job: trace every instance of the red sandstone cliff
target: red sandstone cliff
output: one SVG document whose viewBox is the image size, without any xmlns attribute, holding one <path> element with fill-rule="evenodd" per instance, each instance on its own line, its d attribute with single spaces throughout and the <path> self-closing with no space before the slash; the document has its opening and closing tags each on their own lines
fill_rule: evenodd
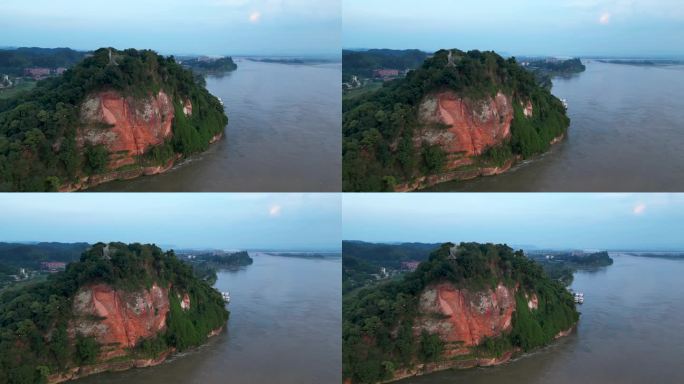
<svg viewBox="0 0 684 384">
<path fill-rule="evenodd" d="M 516 309 L 515 295 L 518 289 L 499 284 L 495 289 L 476 291 L 455 287 L 452 283 L 443 282 L 429 286 L 419 296 L 419 306 L 420 314 L 414 323 L 413 332 L 417 338 L 424 330 L 431 334 L 437 334 L 444 343 L 443 359 L 438 362 L 425 364 L 419 363 L 412 368 L 396 370 L 391 381 L 426 373 L 453 368 L 469 368 L 477 366 L 490 366 L 500 364 L 511 359 L 517 350 L 508 351 L 499 357 L 479 357 L 472 354 L 472 348 L 483 342 L 485 338 L 496 337 L 512 329 L 512 316 Z M 536 310 L 538 306 L 538 298 L 535 294 L 529 295 L 525 294 L 528 300 L 527 305 L 530 310 Z M 568 335 L 571 330 L 559 332 L 557 338 Z"/>
<path fill-rule="evenodd" d="M 103 345 L 101 360 L 127 354 L 126 348 L 134 347 L 140 340 L 152 337 L 165 329 L 167 316 L 169 309 L 168 288 L 160 287 L 155 284 L 148 290 L 129 292 L 114 289 L 106 284 L 97 284 L 82 288 L 76 295 L 73 302 L 73 312 L 75 316 L 69 327 L 69 333 L 74 336 L 78 334 L 95 337 L 99 344 Z M 187 298 L 187 305 L 191 304 Z"/>
<path fill-rule="evenodd" d="M 418 335 L 423 330 L 439 335 L 441 339 L 453 347 L 448 351 L 448 355 L 465 354 L 470 353 L 469 347 L 475 346 L 481 343 L 484 338 L 497 336 L 510 329 L 512 325 L 512 315 L 515 310 L 515 290 L 500 284 L 493 290 L 472 292 L 466 289 L 458 289 L 447 282 L 426 288 L 420 296 L 420 311 L 422 315 L 416 323 L 415 331 Z"/>
<path fill-rule="evenodd" d="M 426 187 L 451 180 L 465 180 L 477 177 L 499 174 L 509 169 L 517 159 L 512 159 L 502 166 L 472 167 L 464 167 L 476 163 L 475 157 L 481 155 L 489 148 L 500 144 L 511 137 L 511 123 L 514 117 L 512 97 L 499 91 L 495 96 L 478 101 L 462 97 L 451 91 L 443 91 L 428 95 L 422 101 L 419 107 L 419 117 L 422 127 L 415 132 L 413 139 L 414 146 L 418 149 L 425 143 L 440 146 L 447 155 L 447 162 L 442 173 L 434 175 L 419 177 L 410 184 L 397 185 L 396 191 L 409 191 Z M 533 117 L 533 105 L 529 101 L 521 106 L 526 117 Z"/>
<path fill-rule="evenodd" d="M 445 91 L 428 96 L 422 102 L 419 109 L 419 116 L 422 121 L 428 123 L 436 123 L 446 128 L 432 127 L 427 123 L 428 128 L 424 129 L 416 138 L 419 146 L 424 140 L 431 144 L 439 144 L 449 155 L 457 155 L 462 158 L 481 154 L 488 148 L 499 144 L 510 136 L 510 127 L 514 112 L 510 96 L 504 94 L 500 92 L 493 98 L 488 98 L 478 102 L 463 98 L 450 91 Z M 448 167 L 458 165 L 463 162 L 452 163 Z"/>
<path fill-rule="evenodd" d="M 77 144 L 82 148 L 88 145 L 104 145 L 109 153 L 108 172 L 89 176 L 83 175 L 78 182 L 61 186 L 60 192 L 80 190 L 114 180 L 129 179 L 145 175 L 152 175 L 165 172 L 173 167 L 174 163 L 180 158 L 179 153 L 165 164 L 150 166 L 124 167 L 128 165 L 140 164 L 139 157 L 151 148 L 162 144 L 173 136 L 172 126 L 175 115 L 173 102 L 165 92 L 161 91 L 156 95 L 141 99 L 126 97 L 115 91 L 105 91 L 89 95 L 81 105 L 80 115 L 82 123 L 77 135 Z M 192 116 L 193 106 L 190 99 L 183 99 L 181 103 L 185 116 Z M 219 134 L 211 139 L 210 144 L 219 140 L 223 134 Z"/>
<path fill-rule="evenodd" d="M 120 93 L 112 91 L 93 94 L 86 98 L 81 107 L 81 119 L 85 125 L 79 130 L 78 141 L 80 145 L 105 145 L 110 153 L 110 161 L 109 168 L 113 169 L 136 162 L 136 157 L 142 154 L 151 147 L 159 145 L 172 136 L 172 124 L 174 117 L 174 109 L 172 101 L 162 90 L 156 95 L 139 100 L 129 97 L 123 97 Z M 188 99 L 184 106 L 184 111 L 191 113 L 192 105 Z"/>
</svg>

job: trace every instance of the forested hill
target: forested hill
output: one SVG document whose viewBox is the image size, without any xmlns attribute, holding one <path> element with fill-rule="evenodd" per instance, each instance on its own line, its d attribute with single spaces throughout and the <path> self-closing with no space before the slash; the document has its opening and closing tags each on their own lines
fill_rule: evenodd
<svg viewBox="0 0 684 384">
<path fill-rule="evenodd" d="M 562 102 L 537 84 L 533 75 L 518 64 L 514 58 L 505 59 L 493 52 L 442 50 L 425 60 L 421 67 L 411 72 L 404 78 L 387 83 L 379 90 L 343 101 L 343 190 L 348 191 L 371 191 L 394 190 L 396 185 L 411 185 L 414 180 L 475 168 L 498 167 L 517 158 L 525 158 L 547 151 L 554 140 L 564 134 L 569 124 Z M 475 149 L 476 155 L 453 149 L 469 144 L 458 140 L 460 136 L 471 134 L 467 129 L 451 124 L 433 122 L 440 115 L 421 114 L 421 105 L 430 113 L 429 107 L 439 101 L 427 100 L 445 94 L 466 106 L 467 114 L 455 116 L 459 120 L 470 121 L 474 116 L 483 116 L 482 123 L 497 127 L 498 136 L 484 147 Z M 486 137 L 486 129 L 474 129 L 479 137 Z M 456 134 L 446 135 L 445 130 L 461 130 Z M 486 108 L 480 111 L 482 105 L 489 103 L 497 108 Z M 457 115 L 461 110 L 457 108 L 449 112 Z"/>
<path fill-rule="evenodd" d="M 16 267 L 32 268 L 37 269 L 41 262 L 63 262 L 67 263 L 79 260 L 80 256 L 91 245 L 87 243 L 58 243 L 52 242 L 30 243 L 6 243 L 2 242 L 0 245 L 0 264 L 10 265 Z"/>
<path fill-rule="evenodd" d="M 172 251 L 165 252 L 153 245 L 113 243 L 98 243 L 83 253 L 79 261 L 69 264 L 65 272 L 55 273 L 47 281 L 19 289 L 6 290 L 0 294 L 0 383 L 25 384 L 55 382 L 60 375 L 71 375 L 79 372 L 78 367 L 100 364 L 100 369 L 107 369 L 106 364 L 114 364 L 118 369 L 135 366 L 134 361 L 162 358 L 170 351 L 186 349 L 204 342 L 210 333 L 224 325 L 228 317 L 221 295 L 205 282 L 195 277 L 190 266 L 178 260 Z"/>
<path fill-rule="evenodd" d="M 397 244 L 377 243 L 372 243 L 360 241 L 342 241 L 343 258 L 358 258 L 375 265 L 380 266 L 396 268 L 400 267 L 402 262 L 409 261 L 422 261 L 427 260 L 432 251 L 438 248 L 442 244 L 418 243 L 401 243 Z"/>
<path fill-rule="evenodd" d="M 112 127 L 103 122 L 100 136 L 79 136 L 80 128 L 86 124 L 82 117 L 82 105 L 86 98 L 100 92 L 113 91 L 128 104 L 140 104 L 167 101 L 156 96 L 162 90 L 173 105 L 167 107 L 173 114 L 172 136 L 159 144 L 147 148 L 144 154 L 135 157 L 125 164 L 132 168 L 131 161 L 138 167 L 163 165 L 175 157 L 205 150 L 214 136 L 223 132 L 227 119 L 221 103 L 205 89 L 204 80 L 178 64 L 173 57 L 163 57 L 153 51 L 129 49 L 122 51 L 103 47 L 60 76 L 44 80 L 28 93 L 6 100 L 0 100 L 0 191 L 50 191 L 81 180 L 85 177 L 109 172 L 112 158 L 123 154 L 104 145 L 90 145 L 88 140 L 108 140 L 107 129 Z M 184 100 L 192 103 L 192 115 L 184 113 Z M 159 119 L 168 118 L 161 112 Z M 126 126 L 136 122 L 121 122 Z"/>
<path fill-rule="evenodd" d="M 402 279 L 366 288 L 345 296 L 343 303 L 343 377 L 354 383 L 375 383 L 451 367 L 471 367 L 477 365 L 480 358 L 486 361 L 505 361 L 504 356 L 514 351 L 528 351 L 553 341 L 555 337 L 575 324 L 579 317 L 571 296 L 560 283 L 550 280 L 540 267 L 522 253 L 504 245 L 469 243 L 446 243 L 432 253 L 427 261 L 421 263 L 415 272 L 404 275 Z"/>
<path fill-rule="evenodd" d="M 23 47 L 14 49 L 0 49 L 0 74 L 5 74 L 17 76 L 23 75 L 25 68 L 33 67 L 56 68 L 69 68 L 81 61 L 87 54 L 86 52 L 78 51 L 68 48 L 46 48 Z"/>
<path fill-rule="evenodd" d="M 343 72 L 343 81 L 348 81 L 349 77 L 353 75 L 367 78 L 372 76 L 374 70 L 381 69 L 396 69 L 400 70 L 413 69 L 420 67 L 424 61 L 428 57 L 428 53 L 416 49 L 402 50 L 380 49 L 371 49 L 358 51 L 350 50 L 343 50 L 342 56 Z"/>
</svg>

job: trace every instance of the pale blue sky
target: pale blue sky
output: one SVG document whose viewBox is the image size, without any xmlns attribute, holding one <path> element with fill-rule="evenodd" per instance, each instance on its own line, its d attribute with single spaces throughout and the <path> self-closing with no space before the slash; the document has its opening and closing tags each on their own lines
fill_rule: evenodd
<svg viewBox="0 0 684 384">
<path fill-rule="evenodd" d="M 84 0 L 1 0 L 0 7 L 0 46 L 69 47 L 86 50 L 109 46 L 120 48 L 150 48 L 163 53 L 225 55 L 323 55 L 340 54 L 341 10 L 340 0 Z"/>
<path fill-rule="evenodd" d="M 233 249 L 334 250 L 340 249 L 340 194 L 275 194 L 241 193 L 221 194 L 202 193 L 180 194 L 169 193 L 151 194 L 120 193 L 58 194 L 22 194 L 0 194 L 0 241 L 12 241 L 105 242 L 112 241 L 153 243 L 178 247 Z"/>
<path fill-rule="evenodd" d="M 413 193 L 409 194 L 344 194 L 342 204 L 343 239 L 377 242 L 451 242 L 471 241 L 583 249 L 619 249 L 684 250 L 684 194 L 573 194 L 551 193 L 507 194 L 483 193 L 478 194 L 460 193 Z"/>
<path fill-rule="evenodd" d="M 494 50 L 515 55 L 600 56 L 640 56 L 671 55 L 684 57 L 684 0 L 490 0 L 486 1 L 456 0 L 343 0 L 343 48 L 391 48 L 398 49 L 415 48 L 431 51 L 443 48 Z"/>
</svg>

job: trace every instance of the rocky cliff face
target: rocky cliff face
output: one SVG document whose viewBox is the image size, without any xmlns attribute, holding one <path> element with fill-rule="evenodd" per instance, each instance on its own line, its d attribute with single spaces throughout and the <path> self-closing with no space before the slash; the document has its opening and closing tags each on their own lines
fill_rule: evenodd
<svg viewBox="0 0 684 384">
<path fill-rule="evenodd" d="M 470 353 L 469 347 L 478 346 L 485 338 L 496 337 L 510 330 L 512 326 L 512 316 L 516 309 L 516 302 L 515 298 L 516 288 L 510 288 L 500 283 L 496 288 L 483 291 L 473 291 L 466 289 L 460 289 L 449 283 L 440 283 L 428 287 L 421 294 L 419 300 L 419 307 L 421 315 L 416 322 L 414 328 L 414 332 L 417 336 L 424 330 L 431 334 L 436 334 L 452 348 L 446 354 L 450 356 Z M 538 298 L 536 294 L 526 295 L 528 309 L 533 310 L 538 309 Z"/>
<path fill-rule="evenodd" d="M 156 95 L 139 100 L 129 97 L 125 97 L 114 91 L 91 94 L 81 105 L 81 119 L 84 125 L 79 131 L 77 140 L 80 145 L 104 145 L 110 153 L 109 169 L 114 169 L 136 162 L 136 157 L 146 152 L 150 147 L 159 145 L 172 136 L 172 124 L 174 117 L 174 109 L 172 101 L 167 94 L 161 91 Z M 183 108 L 187 115 L 192 113 L 192 105 L 190 100 L 185 100 Z"/>
<path fill-rule="evenodd" d="M 134 347 L 140 340 L 155 336 L 166 328 L 166 321 L 169 308 L 168 288 L 161 287 L 155 284 L 148 290 L 129 292 L 114 289 L 110 286 L 105 284 L 97 284 L 80 288 L 73 301 L 74 320 L 70 324 L 68 332 L 73 336 L 77 334 L 95 337 L 99 344 L 103 345 L 101 360 L 127 354 L 126 348 Z M 186 305 L 190 305 L 188 297 Z"/>
<path fill-rule="evenodd" d="M 416 334 L 420 334 L 423 329 L 432 334 L 436 334 L 451 347 L 446 355 L 466 354 L 470 353 L 469 347 L 478 345 L 487 337 L 495 337 L 510 329 L 512 325 L 512 315 L 516 306 L 514 289 L 509 288 L 500 283 L 495 289 L 483 291 L 472 291 L 465 289 L 458 289 L 449 283 L 442 283 L 428 287 L 421 293 L 419 304 L 421 316 L 416 323 L 415 330 Z"/>
<path fill-rule="evenodd" d="M 427 95 L 419 105 L 419 120 L 422 124 L 421 128 L 416 130 L 413 137 L 413 145 L 418 151 L 425 143 L 438 146 L 446 153 L 446 164 L 440 173 L 417 177 L 409 183 L 399 184 L 394 189 L 399 192 L 410 191 L 453 180 L 466 180 L 478 177 L 495 175 L 507 171 L 520 157 L 516 155 L 501 165 L 483 165 L 477 163 L 477 156 L 484 154 L 490 148 L 500 145 L 511 137 L 511 124 L 514 118 L 513 98 L 501 92 L 492 97 L 477 101 L 462 97 L 450 90 Z M 521 103 L 524 116 L 529 119 L 533 116 L 534 110 L 532 102 Z"/>
<path fill-rule="evenodd" d="M 446 91 L 429 95 L 421 102 L 419 109 L 419 117 L 421 121 L 428 123 L 428 128 L 419 133 L 416 138 L 418 146 L 424 141 L 441 146 L 447 154 L 465 158 L 482 154 L 488 148 L 499 144 L 511 136 L 510 128 L 514 113 L 510 97 L 500 92 L 495 97 L 476 102 L 461 97 L 450 91 Z M 449 164 L 449 167 L 460 165 L 463 161 Z M 435 128 L 434 123 L 443 126 Z"/>
</svg>

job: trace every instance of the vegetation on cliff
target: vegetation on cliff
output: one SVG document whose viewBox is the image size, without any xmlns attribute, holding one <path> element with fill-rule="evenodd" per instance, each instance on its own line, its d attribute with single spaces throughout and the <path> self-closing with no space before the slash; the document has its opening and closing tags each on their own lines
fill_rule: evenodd
<svg viewBox="0 0 684 384">
<path fill-rule="evenodd" d="M 472 356 L 499 356 L 512 349 L 530 350 L 550 342 L 558 333 L 571 327 L 579 319 L 572 298 L 562 285 L 546 277 L 541 267 L 529 259 L 520 251 L 514 251 L 506 245 L 462 243 L 457 247 L 448 242 L 432 253 L 428 261 L 421 263 L 415 272 L 405 275 L 403 279 L 359 290 L 343 298 L 343 376 L 357 383 L 372 383 L 391 379 L 397 369 L 410 368 L 420 363 L 443 361 L 444 342 L 437 336 L 424 331 L 417 335 L 414 331 L 414 322 L 419 315 L 419 298 L 422 291 L 430 285 L 448 281 L 456 287 L 479 291 L 495 288 L 499 283 L 516 290 L 516 310 L 513 314 L 511 330 L 494 338 L 487 339 L 471 351 Z M 538 308 L 533 311 L 528 308 L 526 294 L 535 294 L 538 299 Z"/>
<path fill-rule="evenodd" d="M 106 171 L 107 153 L 106 148 L 82 146 L 77 141 L 78 128 L 83 123 L 80 119 L 80 105 L 90 93 L 112 90 L 137 100 L 154 95 L 163 90 L 173 101 L 175 112 L 173 124 L 173 138 L 162 145 L 149 149 L 147 153 L 140 157 L 140 165 L 156 165 L 165 163 L 176 154 L 185 155 L 205 150 L 214 136 L 222 132 L 227 122 L 227 118 L 219 101 L 204 88 L 203 80 L 195 77 L 192 72 L 177 64 L 173 57 L 163 57 L 152 51 L 130 49 L 122 51 L 102 48 L 98 50 L 59 77 L 43 80 L 30 92 L 5 100 L 0 100 L 0 191 L 51 191 L 76 180 L 81 176 Z M 182 100 L 191 100 L 193 111 L 192 116 L 184 116 Z"/>
<path fill-rule="evenodd" d="M 410 181 L 420 176 L 442 173 L 446 160 L 446 155 L 441 147 L 432 145 L 415 146 L 414 141 L 415 130 L 422 124 L 419 118 L 419 105 L 428 94 L 438 91 L 449 90 L 464 98 L 476 101 L 494 97 L 499 91 L 511 97 L 515 115 L 511 124 L 511 137 L 500 145 L 490 148 L 480 159 L 483 163 L 498 165 L 516 156 L 525 158 L 547 151 L 551 141 L 565 132 L 569 124 L 562 102 L 537 84 L 533 75 L 518 65 L 514 58 L 505 59 L 493 52 L 442 50 L 426 60 L 420 68 L 410 72 L 405 78 L 387 83 L 380 90 L 343 101 L 343 190 L 348 191 L 377 191 L 392 190 L 396 184 Z M 525 117 L 521 104 L 530 101 L 534 110 L 533 117 Z"/>
<path fill-rule="evenodd" d="M 153 338 L 144 340 L 128 352 L 127 358 L 154 357 L 173 348 L 180 350 L 203 343 L 211 331 L 224 325 L 228 317 L 221 295 L 205 282 L 194 277 L 191 267 L 177 259 L 172 251 L 165 252 L 153 245 L 113 243 L 108 244 L 98 243 L 83 253 L 79 262 L 70 263 L 65 272 L 54 274 L 45 282 L 36 284 L 26 288 L 9 290 L 0 294 L 0 383 L 44 383 L 49 375 L 65 371 L 70 368 L 98 362 L 100 346 L 94 338 L 80 335 L 70 335 L 67 331 L 69 322 L 73 319 L 72 302 L 78 290 L 86 285 L 102 283 L 123 291 L 131 292 L 149 288 L 154 284 L 169 288 L 170 309 L 166 321 L 166 330 Z M 187 293 L 193 305 L 182 311 L 179 296 Z"/>
</svg>

